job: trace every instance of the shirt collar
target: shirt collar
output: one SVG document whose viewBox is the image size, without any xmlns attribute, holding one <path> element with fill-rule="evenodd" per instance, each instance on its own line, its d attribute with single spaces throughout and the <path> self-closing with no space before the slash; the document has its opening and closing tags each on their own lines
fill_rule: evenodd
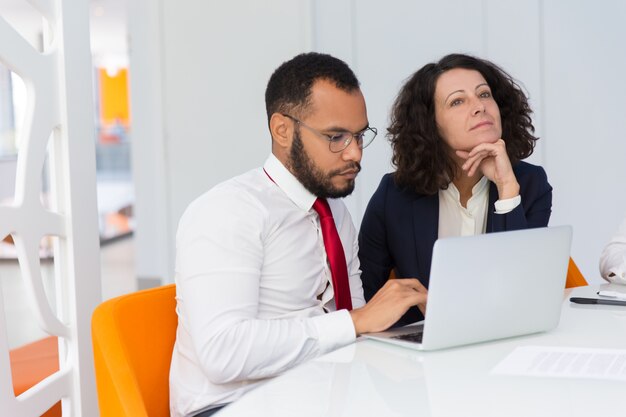
<svg viewBox="0 0 626 417">
<path fill-rule="evenodd" d="M 274 154 L 270 154 L 264 164 L 263 168 L 265 171 L 273 181 L 287 196 L 291 200 L 299 207 L 308 212 L 312 207 L 317 197 L 306 189 L 292 173 L 278 160 Z"/>
<path fill-rule="evenodd" d="M 472 192 L 473 195 L 477 195 L 482 193 L 486 190 L 488 185 L 488 181 L 487 177 L 483 176 L 475 186 L 473 187 Z"/>
</svg>

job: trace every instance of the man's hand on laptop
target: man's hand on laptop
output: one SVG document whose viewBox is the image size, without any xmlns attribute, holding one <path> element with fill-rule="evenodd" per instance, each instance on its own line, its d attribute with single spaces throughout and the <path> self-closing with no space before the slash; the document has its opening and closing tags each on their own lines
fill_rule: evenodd
<svg viewBox="0 0 626 417">
<path fill-rule="evenodd" d="M 365 306 L 350 312 L 355 328 L 356 334 L 384 331 L 397 322 L 408 309 L 413 306 L 417 306 L 424 314 L 426 306 L 428 290 L 416 279 L 412 278 L 405 278 L 401 279 L 390 279 L 386 283 Z"/>
</svg>

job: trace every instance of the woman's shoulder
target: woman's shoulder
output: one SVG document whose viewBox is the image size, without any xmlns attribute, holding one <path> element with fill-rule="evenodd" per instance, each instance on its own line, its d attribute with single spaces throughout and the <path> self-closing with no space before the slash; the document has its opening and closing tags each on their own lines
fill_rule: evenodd
<svg viewBox="0 0 626 417">
<path fill-rule="evenodd" d="M 522 161 L 520 161 L 513 167 L 515 175 L 523 193 L 531 192 L 532 193 L 537 192 L 537 190 L 550 191 L 552 188 L 548 181 L 547 175 L 543 167 Z"/>
<path fill-rule="evenodd" d="M 541 166 L 532 164 L 524 161 L 519 161 L 513 168 L 515 174 L 518 179 L 525 176 L 530 177 L 541 177 L 547 179 L 546 171 Z"/>
<path fill-rule="evenodd" d="M 376 191 L 375 194 L 381 195 L 381 194 L 386 196 L 386 198 L 396 198 L 412 200 L 420 196 L 414 191 L 408 187 L 399 185 L 396 181 L 393 172 L 391 173 L 384 174 Z"/>
<path fill-rule="evenodd" d="M 375 192 L 375 195 L 386 194 L 391 188 L 391 190 L 395 190 L 397 188 L 393 177 L 393 173 L 387 173 L 383 175 Z"/>
<path fill-rule="evenodd" d="M 366 223 L 369 218 L 375 213 L 388 219 L 394 219 L 393 223 L 400 225 L 403 223 L 395 221 L 411 214 L 414 207 L 414 203 L 423 196 L 408 188 L 400 185 L 396 182 L 393 173 L 388 173 L 383 175 L 376 190 L 369 200 L 363 220 Z"/>
</svg>

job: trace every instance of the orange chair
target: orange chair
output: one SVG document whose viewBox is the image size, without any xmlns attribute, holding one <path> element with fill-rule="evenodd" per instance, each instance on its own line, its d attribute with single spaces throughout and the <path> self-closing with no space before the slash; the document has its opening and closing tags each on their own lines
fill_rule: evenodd
<svg viewBox="0 0 626 417">
<path fill-rule="evenodd" d="M 566 280 L 566 288 L 570 288 L 582 286 L 587 286 L 588 284 L 581 272 L 571 257 L 570 256 L 569 262 Z"/>
<path fill-rule="evenodd" d="M 96 308 L 92 317 L 92 332 L 98 399 L 101 417 L 169 417 L 169 371 L 178 320 L 176 312 L 175 285 L 171 285 L 140 291 L 105 301 Z"/>
<path fill-rule="evenodd" d="M 45 338 L 14 349 L 9 352 L 14 393 L 16 397 L 21 394 L 41 381 L 59 370 L 58 338 L 54 336 L 50 336 Z M 61 402 L 58 402 L 45 413 L 41 417 L 61 417 L 62 413 Z"/>
</svg>

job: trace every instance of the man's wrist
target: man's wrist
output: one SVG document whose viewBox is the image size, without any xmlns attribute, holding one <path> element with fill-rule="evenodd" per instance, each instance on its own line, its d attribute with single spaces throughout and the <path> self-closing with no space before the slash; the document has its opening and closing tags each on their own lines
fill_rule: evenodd
<svg viewBox="0 0 626 417">
<path fill-rule="evenodd" d="M 362 328 L 362 313 L 361 309 L 354 309 L 350 311 L 350 315 L 352 319 L 355 331 L 355 335 L 358 337 L 359 336 L 364 332 Z"/>
</svg>

